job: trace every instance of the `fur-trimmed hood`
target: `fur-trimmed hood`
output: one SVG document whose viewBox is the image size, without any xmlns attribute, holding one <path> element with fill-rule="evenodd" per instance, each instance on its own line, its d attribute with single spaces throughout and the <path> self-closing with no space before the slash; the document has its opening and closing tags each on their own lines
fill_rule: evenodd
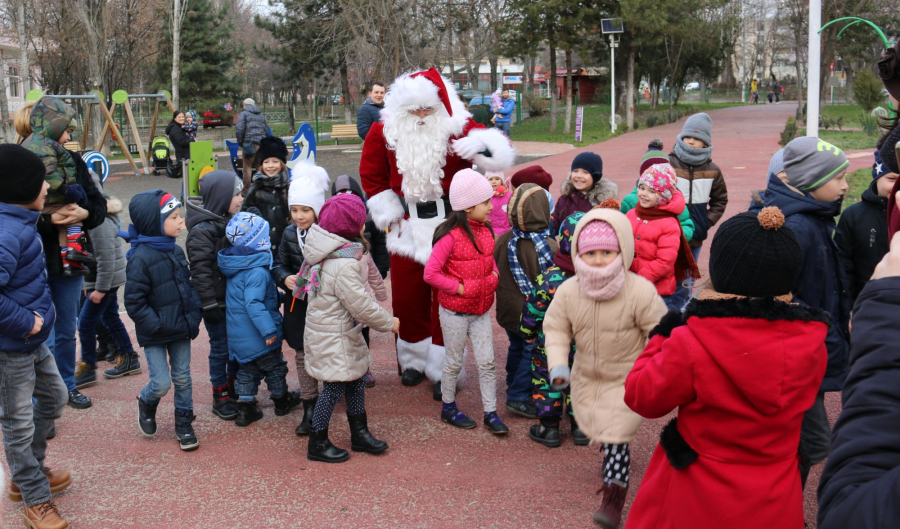
<svg viewBox="0 0 900 529">
<path fill-rule="evenodd" d="M 583 195 L 589 200 L 593 206 L 598 206 L 604 200 L 608 198 L 618 199 L 618 187 L 616 183 L 606 178 L 602 178 L 590 189 Z M 571 173 L 561 185 L 561 192 L 564 197 L 576 191 L 571 181 Z"/>
</svg>

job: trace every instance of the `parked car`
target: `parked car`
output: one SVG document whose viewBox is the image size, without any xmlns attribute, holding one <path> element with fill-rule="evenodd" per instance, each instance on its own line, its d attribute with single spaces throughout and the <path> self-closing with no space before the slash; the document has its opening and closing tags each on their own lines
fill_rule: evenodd
<svg viewBox="0 0 900 529">
<path fill-rule="evenodd" d="M 202 125 L 204 129 L 209 128 L 214 128 L 220 126 L 226 126 L 231 125 L 231 123 L 227 123 L 222 117 L 220 112 L 209 109 L 206 110 L 201 113 L 202 119 Z"/>
<path fill-rule="evenodd" d="M 343 104 L 344 100 L 343 99 L 343 95 L 339 93 L 331 96 L 331 101 L 333 105 L 339 104 Z"/>
<path fill-rule="evenodd" d="M 684 89 L 686 92 L 689 91 L 696 91 L 700 90 L 700 83 L 698 82 L 692 82 L 687 84 L 686 84 Z"/>
<path fill-rule="evenodd" d="M 478 96 L 471 99 L 467 106 L 468 111 L 472 114 L 474 121 L 491 128 L 493 125 L 490 120 L 493 116 L 491 109 L 491 98 L 488 94 L 487 96 Z"/>
<path fill-rule="evenodd" d="M 481 96 L 490 95 L 490 93 L 488 92 L 469 89 L 458 91 L 459 96 L 468 104 L 472 99 Z"/>
</svg>

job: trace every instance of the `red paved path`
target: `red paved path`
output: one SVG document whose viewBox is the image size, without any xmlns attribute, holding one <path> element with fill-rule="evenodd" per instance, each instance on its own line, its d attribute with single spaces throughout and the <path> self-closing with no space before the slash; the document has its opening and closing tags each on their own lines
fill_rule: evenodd
<svg viewBox="0 0 900 529">
<path fill-rule="evenodd" d="M 58 437 L 50 442 L 48 464 L 73 471 L 74 485 L 56 498 L 63 514 L 77 527 L 361 527 L 384 526 L 434 527 L 589 527 L 598 502 L 594 492 L 599 482 L 600 457 L 597 447 L 573 447 L 565 425 L 563 447 L 554 450 L 538 446 L 527 438 L 527 429 L 534 421 L 512 417 L 503 410 L 506 335 L 495 325 L 496 360 L 501 414 L 513 431 L 506 439 L 495 438 L 482 428 L 460 432 L 439 421 L 439 404 L 432 400 L 430 383 L 407 389 L 399 384 L 391 338 L 373 332 L 374 371 L 379 385 L 366 393 L 372 432 L 390 443 L 391 449 L 381 457 L 353 454 L 348 463 L 333 465 L 311 463 L 305 459 L 306 440 L 292 434 L 301 412 L 276 419 L 265 389 L 260 389 L 266 418 L 244 430 L 211 415 L 206 357 L 208 350 L 205 330 L 194 344 L 193 380 L 200 450 L 181 453 L 174 438 L 171 395 L 159 407 L 159 433 L 153 440 L 142 437 L 137 428 L 135 398 L 148 374 L 102 383 L 85 391 L 94 401 L 94 407 L 85 411 L 67 408 L 57 426 Z M 731 198 L 727 215 L 746 209 L 750 189 L 762 186 L 769 156 L 777 149 L 778 134 L 795 107 L 786 105 L 726 108 L 713 112 L 715 159 L 725 173 Z M 660 137 L 669 149 L 681 125 L 673 124 L 621 136 L 592 148 L 604 157 L 606 175 L 619 183 L 621 196 L 630 191 L 636 177 L 638 161 L 650 139 Z M 631 502 L 665 419 L 644 422 L 632 449 Z M 482 413 L 478 391 L 471 377 L 457 398 L 462 409 L 476 417 Z M 578 150 L 539 160 L 560 183 Z M 332 424 L 332 440 L 342 448 L 350 445 L 344 410 L 340 404 Z M 2 499 L 5 522 L 12 527 L 21 523 L 21 507 Z M 810 478 L 806 507 L 809 520 L 815 520 L 815 494 L 820 466 Z M 838 395 L 830 394 L 828 401 L 832 422 L 839 410 Z M 297 387 L 292 354 L 287 348 L 291 387 Z M 468 373 L 476 373 L 471 358 Z"/>
</svg>

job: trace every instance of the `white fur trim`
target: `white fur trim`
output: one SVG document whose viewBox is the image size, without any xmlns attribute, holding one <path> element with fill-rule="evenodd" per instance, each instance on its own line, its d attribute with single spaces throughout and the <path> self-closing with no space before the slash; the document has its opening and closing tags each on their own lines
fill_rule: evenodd
<svg viewBox="0 0 900 529">
<path fill-rule="evenodd" d="M 412 221 L 403 220 L 391 226 L 386 238 L 386 245 L 389 252 L 409 258 L 424 266 L 432 254 L 434 230 L 446 219 L 437 218 Z"/>
<path fill-rule="evenodd" d="M 433 344 L 431 344 L 428 351 L 427 363 L 425 369 L 425 375 L 434 383 L 441 381 L 445 357 L 445 347 Z"/>
<path fill-rule="evenodd" d="M 515 161 L 515 151 L 506 136 L 496 129 L 475 129 L 471 131 L 467 137 L 476 138 L 482 142 L 487 150 L 491 151 L 491 157 L 483 156 L 480 152 L 474 155 L 472 161 L 480 167 L 488 171 L 505 171 L 512 167 Z"/>
<path fill-rule="evenodd" d="M 398 77 L 390 86 L 385 97 L 384 107 L 380 113 L 386 127 L 390 127 L 411 108 L 430 106 L 436 109 L 435 115 L 453 122 L 453 135 L 461 133 L 468 119 L 471 115 L 457 94 L 454 84 L 447 77 L 442 77 L 448 96 L 453 114 L 449 115 L 439 97 L 437 88 L 430 80 L 423 76 L 412 77 L 413 72 L 408 72 Z"/>
<path fill-rule="evenodd" d="M 389 228 L 394 223 L 401 219 L 405 216 L 405 211 L 402 205 L 401 198 L 392 190 L 388 189 L 368 198 L 367 205 L 372 219 L 377 227 L 382 230 Z"/>
<path fill-rule="evenodd" d="M 419 342 L 412 343 L 399 338 L 397 340 L 396 347 L 397 345 L 398 362 L 402 370 L 411 369 L 422 372 L 426 371 L 430 348 L 433 340 L 429 337 Z"/>
</svg>

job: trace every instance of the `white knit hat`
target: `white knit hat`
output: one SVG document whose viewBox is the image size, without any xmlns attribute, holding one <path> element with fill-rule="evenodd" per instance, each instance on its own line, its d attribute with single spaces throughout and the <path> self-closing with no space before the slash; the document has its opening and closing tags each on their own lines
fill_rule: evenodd
<svg viewBox="0 0 900 529">
<path fill-rule="evenodd" d="M 291 181 L 288 194 L 289 206 L 300 205 L 313 208 L 317 217 L 327 197 L 330 185 L 330 179 L 325 169 L 305 160 L 297 163 L 291 171 Z"/>
</svg>

